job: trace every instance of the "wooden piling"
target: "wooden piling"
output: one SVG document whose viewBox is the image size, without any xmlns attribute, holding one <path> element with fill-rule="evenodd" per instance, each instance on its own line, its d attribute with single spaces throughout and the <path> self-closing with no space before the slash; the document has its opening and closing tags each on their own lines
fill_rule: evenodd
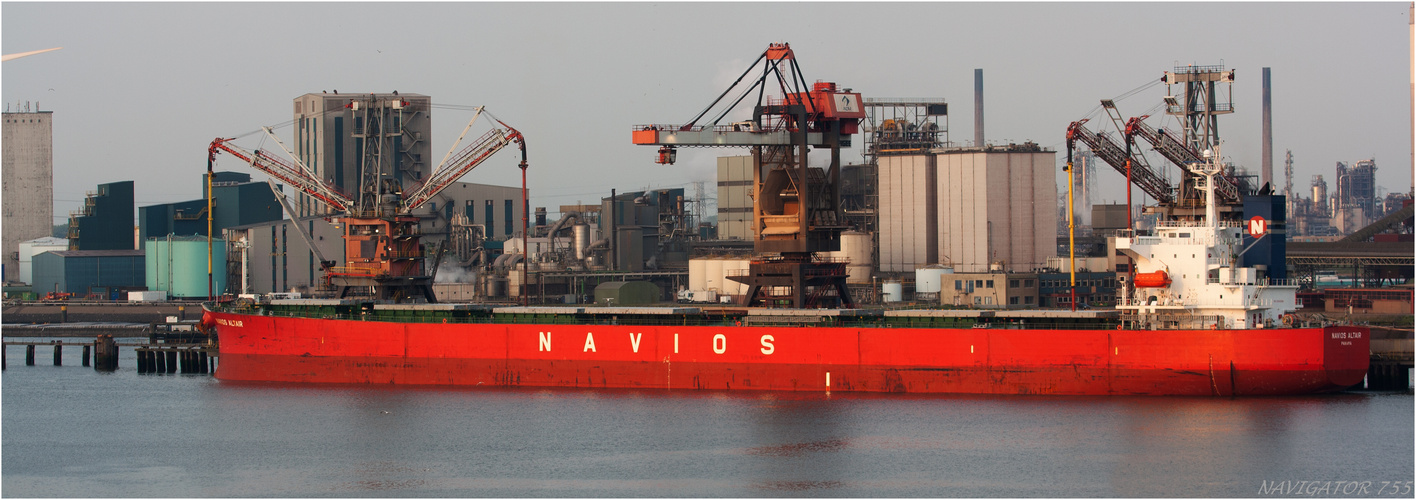
<svg viewBox="0 0 1416 500">
<path fill-rule="evenodd" d="M 53 362 L 54 366 L 62 366 L 62 345 L 55 345 L 53 355 Z"/>
<path fill-rule="evenodd" d="M 152 373 L 167 373 L 165 355 L 160 351 L 155 350 L 149 352 L 152 357 L 153 365 L 154 369 Z"/>
<path fill-rule="evenodd" d="M 167 360 L 167 373 L 176 373 L 177 367 L 177 352 L 174 350 L 169 350 L 166 352 Z"/>
<path fill-rule="evenodd" d="M 82 367 L 90 367 L 91 346 L 85 344 L 82 351 Z"/>
<path fill-rule="evenodd" d="M 94 364 L 95 370 L 112 371 L 118 369 L 118 348 L 114 339 L 111 335 L 104 334 L 97 337 L 94 344 L 95 359 Z"/>
<path fill-rule="evenodd" d="M 7 349 L 2 345 L 0 345 L 0 370 L 3 370 L 7 368 L 6 357 L 6 353 Z"/>
<path fill-rule="evenodd" d="M 26 345 L 26 366 L 34 366 L 34 359 L 35 345 Z"/>
<path fill-rule="evenodd" d="M 199 355 L 200 357 L 199 366 L 199 370 L 201 374 L 209 374 L 209 362 L 208 360 L 209 356 L 205 350 L 201 350 Z"/>
<path fill-rule="evenodd" d="M 143 374 L 148 373 L 148 368 L 147 364 L 148 362 L 147 351 L 140 348 L 135 351 L 136 363 L 138 373 Z"/>
</svg>

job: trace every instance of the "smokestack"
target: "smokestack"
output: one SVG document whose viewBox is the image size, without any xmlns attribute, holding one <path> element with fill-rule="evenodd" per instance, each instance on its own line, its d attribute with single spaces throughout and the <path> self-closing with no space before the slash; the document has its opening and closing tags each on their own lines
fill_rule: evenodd
<svg viewBox="0 0 1416 500">
<path fill-rule="evenodd" d="M 1270 68 L 1265 66 L 1262 70 L 1262 148 L 1261 171 L 1261 184 L 1268 184 L 1272 187 L 1273 176 L 1272 153 L 1271 103 L 1271 89 Z"/>
<path fill-rule="evenodd" d="M 976 147 L 984 147 L 984 125 L 983 102 L 983 72 L 981 68 L 975 70 L 975 132 L 974 142 Z"/>
</svg>

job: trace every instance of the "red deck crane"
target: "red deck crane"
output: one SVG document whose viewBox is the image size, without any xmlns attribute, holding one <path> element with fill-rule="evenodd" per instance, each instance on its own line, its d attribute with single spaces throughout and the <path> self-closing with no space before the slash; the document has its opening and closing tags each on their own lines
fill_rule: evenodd
<svg viewBox="0 0 1416 500">
<path fill-rule="evenodd" d="M 437 301 L 431 289 L 432 278 L 424 263 L 426 256 L 420 240 L 419 219 L 412 212 L 511 142 L 516 142 L 520 149 L 524 184 L 527 165 L 524 136 L 503 122 L 495 120 L 502 128 L 495 127 L 456 154 L 449 154 L 424 183 L 405 196 L 401 186 L 391 185 L 376 174 L 367 177 L 361 184 L 358 195 L 352 197 L 323 181 L 298 160 L 286 161 L 261 150 L 249 151 L 232 144 L 230 138 L 216 138 L 209 146 L 208 164 L 214 162 L 218 153 L 226 153 L 326 204 L 343 225 L 346 262 L 327 268 L 326 279 L 335 289 L 339 298 L 356 294 L 362 290 L 370 290 L 374 299 Z M 355 101 L 349 112 L 365 114 L 364 121 L 372 129 L 378 128 L 377 117 L 368 113 L 380 107 L 380 97 L 371 94 L 365 101 Z M 467 127 L 472 126 L 483 111 L 479 108 Z M 274 139 L 270 128 L 263 129 Z M 375 148 L 365 148 L 367 156 Z M 297 230 L 304 231 L 304 227 L 296 224 Z M 526 192 L 523 184 L 523 207 Z"/>
</svg>

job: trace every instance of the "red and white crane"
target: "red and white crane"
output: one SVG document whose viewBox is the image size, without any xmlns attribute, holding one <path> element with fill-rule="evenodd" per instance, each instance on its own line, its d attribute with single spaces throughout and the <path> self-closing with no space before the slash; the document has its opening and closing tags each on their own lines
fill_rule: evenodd
<svg viewBox="0 0 1416 500">
<path fill-rule="evenodd" d="M 516 142 L 521 150 L 520 167 L 524 175 L 527 167 L 525 141 L 521 133 L 497 119 L 497 125 L 454 155 L 451 150 L 426 181 L 404 195 L 401 186 L 388 189 L 382 185 L 360 185 L 359 195 L 351 196 L 323 180 L 290 153 L 268 127 L 262 128 L 291 159 L 286 161 L 263 150 L 250 151 L 235 145 L 230 138 L 216 138 L 209 146 L 208 168 L 220 153 L 228 154 L 329 206 L 334 217 L 338 217 L 343 226 L 346 252 L 344 265 L 329 266 L 326 277 L 340 297 L 356 294 L 366 288 L 372 292 L 373 298 L 394 300 L 423 298 L 429 302 L 436 301 L 431 289 L 432 276 L 424 264 L 426 255 L 420 241 L 419 220 L 412 212 L 510 143 Z M 356 101 L 347 108 L 354 114 L 377 108 L 377 96 L 369 95 L 368 102 Z M 479 108 L 452 149 L 456 149 L 485 108 Z M 381 209 L 389 194 L 395 196 L 392 211 Z M 376 175 L 363 182 L 379 182 Z M 380 194 L 374 197 L 362 195 L 371 192 Z M 296 223 L 297 230 L 304 231 L 304 227 Z M 302 235 L 308 242 L 310 235 Z"/>
</svg>

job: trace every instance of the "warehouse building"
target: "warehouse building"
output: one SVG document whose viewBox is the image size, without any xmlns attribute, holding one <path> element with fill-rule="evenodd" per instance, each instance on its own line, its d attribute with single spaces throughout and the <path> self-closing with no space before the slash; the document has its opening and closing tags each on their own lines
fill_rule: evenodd
<svg viewBox="0 0 1416 500">
<path fill-rule="evenodd" d="M 64 292 L 110 300 L 125 297 L 124 292 L 132 290 L 143 290 L 145 286 L 145 263 L 143 250 L 126 249 L 122 250 L 82 250 L 50 251 L 35 256 L 33 261 L 34 275 L 33 291 L 41 297 L 50 292 Z"/>
</svg>

